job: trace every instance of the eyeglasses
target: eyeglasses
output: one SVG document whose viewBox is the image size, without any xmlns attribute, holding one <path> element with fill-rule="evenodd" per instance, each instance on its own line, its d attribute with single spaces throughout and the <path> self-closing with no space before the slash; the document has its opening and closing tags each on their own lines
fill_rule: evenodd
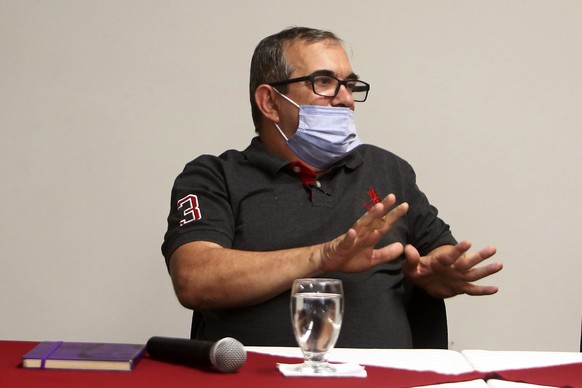
<svg viewBox="0 0 582 388">
<path fill-rule="evenodd" d="M 367 98 L 368 93 L 370 89 L 370 85 L 364 81 L 353 79 L 341 80 L 335 77 L 329 75 L 311 74 L 311 75 L 280 81 L 269 83 L 270 86 L 280 86 L 303 81 L 311 81 L 313 92 L 318 95 L 326 97 L 335 97 L 339 92 L 341 85 L 344 85 L 356 102 L 364 102 Z"/>
</svg>

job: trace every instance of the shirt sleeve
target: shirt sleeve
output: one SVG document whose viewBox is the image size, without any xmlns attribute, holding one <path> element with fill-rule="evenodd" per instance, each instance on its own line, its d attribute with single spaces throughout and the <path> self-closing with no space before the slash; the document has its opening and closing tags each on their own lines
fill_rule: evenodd
<svg viewBox="0 0 582 388">
<path fill-rule="evenodd" d="M 222 170 L 222 163 L 218 157 L 205 155 L 198 158 L 186 165 L 183 171 L 175 180 L 171 195 L 170 212 L 167 220 L 168 226 L 162 246 L 162 252 L 168 266 L 170 256 L 180 246 L 191 241 L 208 241 L 216 243 L 224 247 L 231 247 L 234 231 L 234 218 L 230 203 L 226 184 Z"/>
<path fill-rule="evenodd" d="M 412 167 L 407 162 L 405 165 L 408 177 L 406 187 L 406 196 L 408 199 L 410 207 L 407 216 L 409 221 L 408 238 L 408 242 L 414 246 L 418 250 L 421 255 L 425 255 L 437 247 L 445 245 L 455 245 L 456 241 L 451 232 L 449 225 L 444 222 L 439 216 L 437 208 L 431 204 L 425 194 L 419 188 L 416 182 L 416 175 Z"/>
</svg>

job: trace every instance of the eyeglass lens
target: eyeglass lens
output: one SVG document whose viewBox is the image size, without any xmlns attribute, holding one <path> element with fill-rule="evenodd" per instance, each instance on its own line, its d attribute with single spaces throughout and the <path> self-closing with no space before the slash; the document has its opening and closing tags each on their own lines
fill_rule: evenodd
<svg viewBox="0 0 582 388">
<path fill-rule="evenodd" d="M 332 97 L 336 96 L 339 91 L 340 82 L 344 84 L 347 89 L 351 92 L 355 101 L 363 101 L 366 99 L 368 91 L 368 85 L 362 81 L 354 80 L 340 81 L 334 77 L 322 75 L 320 76 L 316 76 L 312 78 L 313 88 L 315 93 L 323 96 Z"/>
</svg>

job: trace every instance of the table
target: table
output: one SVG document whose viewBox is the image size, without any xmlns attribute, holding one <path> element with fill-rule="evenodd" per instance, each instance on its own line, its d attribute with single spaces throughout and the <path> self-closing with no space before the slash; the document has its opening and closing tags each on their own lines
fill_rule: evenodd
<svg viewBox="0 0 582 388">
<path fill-rule="evenodd" d="M 157 387 L 161 386 L 176 387 L 208 386 L 215 387 L 252 387 L 274 386 L 278 388 L 310 386 L 316 384 L 320 387 L 397 387 L 418 386 L 448 382 L 459 382 L 491 378 L 508 378 L 514 381 L 525 381 L 544 385 L 582 386 L 582 363 L 545 368 L 539 368 L 499 373 L 486 373 L 475 371 L 453 374 L 430 371 L 417 371 L 371 365 L 366 365 L 368 378 L 288 378 L 281 375 L 276 368 L 277 362 L 292 363 L 302 359 L 275 354 L 268 349 L 248 348 L 247 362 L 238 372 L 231 374 L 224 374 L 210 370 L 203 370 L 165 363 L 146 357 L 139 362 L 134 370 L 130 372 L 59 370 L 44 370 L 26 369 L 21 367 L 21 356 L 36 346 L 39 342 L 17 341 L 0 341 L 0 387 L 118 387 Z M 394 354 L 395 350 L 388 350 L 386 354 Z M 422 357 L 423 351 L 419 350 L 417 354 Z M 349 353 L 349 349 L 340 350 Z M 364 351 L 359 349 L 353 351 Z"/>
</svg>

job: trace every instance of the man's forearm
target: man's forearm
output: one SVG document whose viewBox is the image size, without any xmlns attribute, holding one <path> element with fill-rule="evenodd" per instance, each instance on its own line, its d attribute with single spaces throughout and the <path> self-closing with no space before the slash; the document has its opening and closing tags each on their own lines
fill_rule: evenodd
<svg viewBox="0 0 582 388">
<path fill-rule="evenodd" d="M 183 245 L 175 251 L 170 260 L 170 272 L 176 294 L 181 304 L 190 309 L 208 309 L 242 307 L 263 302 L 289 289 L 294 279 L 302 277 L 316 276 L 319 272 L 318 256 L 321 245 L 277 251 L 263 252 L 253 252 L 228 249 L 206 242 L 194 242 Z"/>
</svg>

